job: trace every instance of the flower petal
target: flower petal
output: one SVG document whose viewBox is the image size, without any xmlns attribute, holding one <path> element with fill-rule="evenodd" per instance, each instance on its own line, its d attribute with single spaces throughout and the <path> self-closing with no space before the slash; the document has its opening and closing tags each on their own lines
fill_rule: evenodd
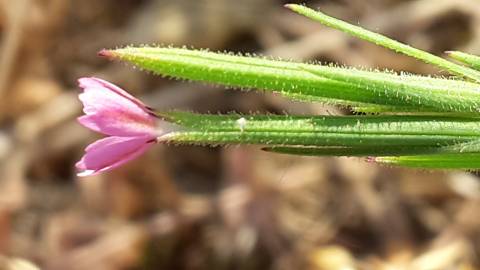
<svg viewBox="0 0 480 270">
<path fill-rule="evenodd" d="M 95 114 L 85 115 L 78 118 L 79 123 L 88 128 L 103 134 L 115 136 L 129 137 L 138 136 L 153 136 L 156 131 L 156 119 L 147 119 L 139 118 L 135 115 L 126 113 L 119 111 L 110 110 L 110 111 L 105 110 Z"/>
<path fill-rule="evenodd" d="M 92 77 L 86 78 L 88 77 L 86 77 L 78 79 L 79 86 L 84 89 L 93 88 L 106 88 L 131 101 L 144 109 L 148 112 L 149 111 L 143 103 L 139 100 L 134 97 L 124 90 L 117 86 L 107 81 L 98 78 Z"/>
<path fill-rule="evenodd" d="M 76 167 L 79 171 L 78 176 L 87 176 L 92 175 L 115 168 L 139 156 L 152 146 L 154 138 L 148 136 L 140 137 L 121 137 L 111 136 L 98 140 L 85 148 L 86 153 L 79 162 L 77 162 Z"/>
<path fill-rule="evenodd" d="M 79 96 L 84 106 L 84 111 L 86 115 L 79 118 L 79 122 L 85 126 L 103 134 L 117 136 L 140 136 L 151 135 L 155 133 L 155 125 L 156 119 L 145 105 L 118 87 L 99 79 L 93 78 L 83 78 L 78 81 L 84 91 Z"/>
</svg>

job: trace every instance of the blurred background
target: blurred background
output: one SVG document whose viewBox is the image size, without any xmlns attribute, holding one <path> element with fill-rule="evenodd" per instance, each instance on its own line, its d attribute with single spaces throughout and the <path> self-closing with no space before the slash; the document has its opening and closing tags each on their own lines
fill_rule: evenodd
<svg viewBox="0 0 480 270">
<path fill-rule="evenodd" d="M 157 146 L 142 157 L 114 171 L 83 179 L 75 177 L 74 163 L 81 157 L 84 147 L 100 136 L 78 125 L 75 119 L 81 114 L 76 79 L 83 76 L 96 76 L 114 82 L 157 109 L 182 109 L 199 112 L 258 112 L 308 114 L 349 114 L 345 109 L 289 101 L 279 96 L 254 92 L 228 91 L 221 87 L 166 80 L 96 56 L 99 49 L 144 44 L 184 45 L 215 50 L 260 54 L 288 59 L 401 70 L 424 74 L 442 74 L 426 65 L 319 25 L 282 7 L 288 1 L 270 0 L 0 0 L 0 269 L 106 270 L 127 269 L 313 269 L 474 269 L 480 266 L 480 183 L 476 174 L 461 172 L 433 172 L 385 167 L 352 158 L 310 158 L 264 153 L 257 147 L 230 147 L 224 148 Z M 461 50 L 480 55 L 480 2 L 476 0 L 321 0 L 304 2 L 327 13 L 440 55 L 446 50 Z"/>
</svg>

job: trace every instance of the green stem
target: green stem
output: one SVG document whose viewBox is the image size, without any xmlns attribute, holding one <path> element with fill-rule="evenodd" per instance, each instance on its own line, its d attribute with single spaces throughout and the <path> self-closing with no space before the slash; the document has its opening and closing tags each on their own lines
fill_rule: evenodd
<svg viewBox="0 0 480 270">
<path fill-rule="evenodd" d="M 468 65 L 475 69 L 480 71 L 480 57 L 475 55 L 469 54 L 463 52 L 457 51 L 450 51 L 446 52 L 450 57 L 460 62 Z"/>
<path fill-rule="evenodd" d="M 374 32 L 372 32 L 362 28 L 337 19 L 320 12 L 301 5 L 293 4 L 287 4 L 286 7 L 298 13 L 327 26 L 344 32 L 359 38 L 376 44 L 403 54 L 410 56 L 448 71 L 454 74 L 464 76 L 480 83 L 480 73 L 476 71 L 460 65 L 451 62 L 429 53 L 402 43 Z"/>
</svg>

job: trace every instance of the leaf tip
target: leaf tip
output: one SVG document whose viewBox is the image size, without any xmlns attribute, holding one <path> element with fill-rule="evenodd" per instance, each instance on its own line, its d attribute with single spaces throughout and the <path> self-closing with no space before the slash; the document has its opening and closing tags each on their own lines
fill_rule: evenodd
<svg viewBox="0 0 480 270">
<path fill-rule="evenodd" d="M 105 49 L 100 50 L 97 54 L 97 56 L 109 59 L 110 60 L 114 58 L 115 58 L 115 53 L 111 50 Z"/>
<path fill-rule="evenodd" d="M 368 163 L 376 163 L 377 161 L 377 157 L 371 156 L 369 156 L 365 158 L 365 161 Z"/>
<path fill-rule="evenodd" d="M 303 6 L 296 4 L 285 4 L 284 7 L 289 9 L 293 11 L 296 11 Z"/>
</svg>

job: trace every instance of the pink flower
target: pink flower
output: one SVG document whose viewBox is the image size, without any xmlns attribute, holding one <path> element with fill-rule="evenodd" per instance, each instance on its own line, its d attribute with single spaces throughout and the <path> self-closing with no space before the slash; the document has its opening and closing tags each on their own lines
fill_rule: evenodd
<svg viewBox="0 0 480 270">
<path fill-rule="evenodd" d="M 77 176 L 87 176 L 110 170 L 123 164 L 139 156 L 152 146 L 157 140 L 158 133 L 157 124 L 157 119 L 151 108 L 147 107 L 140 101 L 129 94 L 120 88 L 99 78 L 79 78 L 79 85 L 83 90 L 79 97 L 83 104 L 84 115 L 77 119 L 84 126 L 98 132 L 110 136 L 99 140 L 86 147 L 84 156 L 76 163 L 76 167 L 79 171 Z"/>
</svg>

